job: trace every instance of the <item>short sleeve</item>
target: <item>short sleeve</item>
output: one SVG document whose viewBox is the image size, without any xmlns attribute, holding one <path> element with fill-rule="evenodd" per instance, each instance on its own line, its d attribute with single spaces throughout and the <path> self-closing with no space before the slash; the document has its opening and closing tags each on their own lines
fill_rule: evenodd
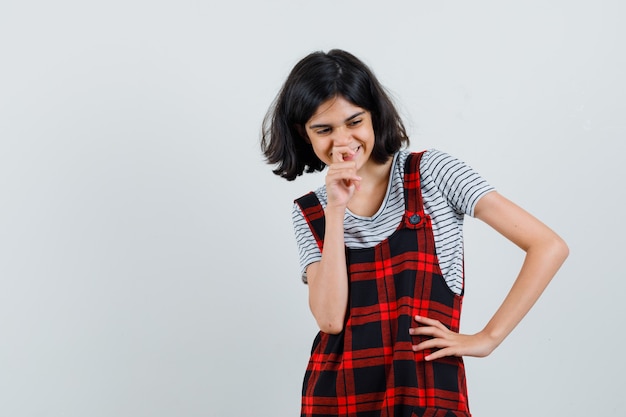
<svg viewBox="0 0 626 417">
<path fill-rule="evenodd" d="M 480 198 L 495 189 L 488 182 L 466 163 L 444 152 L 434 149 L 432 149 L 425 153 L 422 163 L 422 175 L 426 176 L 423 181 L 433 184 L 448 203 L 457 213 L 469 215 L 473 217 L 475 207 Z"/>
<path fill-rule="evenodd" d="M 292 210 L 292 219 L 299 258 L 302 279 L 304 283 L 307 283 L 306 276 L 306 269 L 310 264 L 321 260 L 321 252 L 310 228 L 305 218 L 301 209 L 297 203 L 294 203 Z"/>
</svg>

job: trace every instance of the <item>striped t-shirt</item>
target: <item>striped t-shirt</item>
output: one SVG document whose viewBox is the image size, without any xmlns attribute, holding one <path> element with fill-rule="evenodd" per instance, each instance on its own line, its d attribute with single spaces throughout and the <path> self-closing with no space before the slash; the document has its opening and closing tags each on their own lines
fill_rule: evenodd
<svg viewBox="0 0 626 417">
<path fill-rule="evenodd" d="M 494 189 L 481 176 L 465 163 L 441 151 L 430 149 L 423 154 L 420 164 L 421 188 L 425 213 L 431 217 L 436 250 L 443 276 L 449 287 L 455 294 L 461 294 L 463 290 L 463 218 L 465 214 L 473 216 L 475 205 L 482 196 Z M 404 210 L 404 167 L 409 151 L 400 151 L 394 155 L 389 182 L 384 200 L 378 211 L 371 217 L 359 216 L 346 209 L 344 220 L 344 240 L 347 247 L 354 249 L 373 247 L 390 236 L 397 228 L 403 218 Z M 321 260 L 321 253 L 299 206 L 294 203 L 292 215 L 303 281 L 306 282 L 306 269 L 308 265 Z M 322 186 L 314 192 L 325 209 L 327 201 L 326 187 Z"/>
</svg>

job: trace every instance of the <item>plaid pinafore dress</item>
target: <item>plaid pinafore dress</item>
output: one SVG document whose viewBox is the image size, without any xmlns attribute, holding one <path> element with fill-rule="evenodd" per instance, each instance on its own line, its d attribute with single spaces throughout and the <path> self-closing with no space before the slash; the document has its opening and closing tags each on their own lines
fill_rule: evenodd
<svg viewBox="0 0 626 417">
<path fill-rule="evenodd" d="M 469 417 L 464 366 L 461 357 L 448 357 L 428 362 L 423 359 L 430 351 L 414 352 L 411 347 L 426 338 L 409 335 L 409 328 L 415 323 L 412 318 L 416 315 L 437 319 L 453 331 L 459 331 L 462 297 L 453 293 L 446 284 L 439 267 L 430 218 L 423 211 L 419 168 L 422 153 L 411 153 L 406 162 L 404 176 L 405 213 L 401 223 L 391 236 L 372 248 L 360 249 L 346 249 L 349 281 L 349 301 L 344 330 L 335 336 L 320 331 L 314 341 L 303 384 L 301 416 L 306 417 Z M 323 250 L 324 228 L 324 210 L 313 192 L 297 200 L 321 250 Z"/>
</svg>

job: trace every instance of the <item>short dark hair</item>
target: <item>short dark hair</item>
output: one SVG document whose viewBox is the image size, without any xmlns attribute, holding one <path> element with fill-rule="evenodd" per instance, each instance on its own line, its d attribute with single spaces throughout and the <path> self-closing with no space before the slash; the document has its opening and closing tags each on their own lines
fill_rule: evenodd
<svg viewBox="0 0 626 417">
<path fill-rule="evenodd" d="M 367 65 L 353 55 L 343 50 L 334 49 L 327 52 L 313 52 L 302 59 L 294 66 L 264 119 L 262 127 L 261 148 L 268 163 L 278 165 L 272 172 L 291 181 L 304 172 L 312 172 L 324 170 L 325 165 L 315 154 L 311 146 L 306 140 L 304 126 L 323 102 L 339 96 L 371 113 L 375 142 L 371 157 L 377 163 L 384 163 L 403 146 L 409 146 L 409 139 L 402 121 L 396 109 L 384 88 Z"/>
</svg>

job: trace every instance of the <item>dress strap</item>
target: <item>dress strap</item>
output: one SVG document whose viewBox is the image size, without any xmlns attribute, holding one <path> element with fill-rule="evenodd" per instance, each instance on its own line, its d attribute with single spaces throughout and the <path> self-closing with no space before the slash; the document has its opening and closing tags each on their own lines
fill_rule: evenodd
<svg viewBox="0 0 626 417">
<path fill-rule="evenodd" d="M 412 153 L 408 156 L 405 164 L 404 183 L 405 212 L 404 221 L 406 227 L 413 228 L 421 227 L 425 218 L 421 189 L 420 172 L 420 164 L 424 151 L 417 153 Z"/>
<path fill-rule="evenodd" d="M 325 231 L 325 219 L 324 210 L 319 200 L 314 192 L 309 192 L 309 193 L 295 200 L 295 202 L 300 207 L 319 248 L 321 253 L 323 251 L 323 247 Z"/>
</svg>

